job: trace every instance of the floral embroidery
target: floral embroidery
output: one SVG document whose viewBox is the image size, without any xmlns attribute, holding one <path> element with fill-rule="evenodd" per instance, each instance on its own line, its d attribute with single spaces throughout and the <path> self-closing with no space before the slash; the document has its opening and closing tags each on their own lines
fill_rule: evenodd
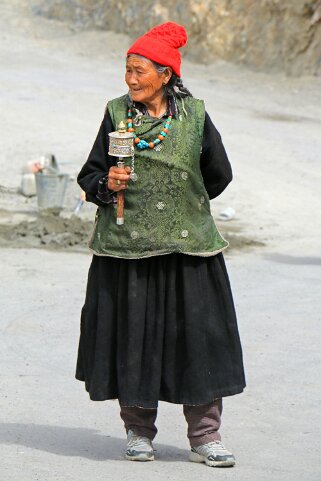
<svg viewBox="0 0 321 481">
<path fill-rule="evenodd" d="M 136 231 L 132 231 L 130 235 L 132 239 L 137 239 L 139 236 L 138 232 Z"/>
</svg>

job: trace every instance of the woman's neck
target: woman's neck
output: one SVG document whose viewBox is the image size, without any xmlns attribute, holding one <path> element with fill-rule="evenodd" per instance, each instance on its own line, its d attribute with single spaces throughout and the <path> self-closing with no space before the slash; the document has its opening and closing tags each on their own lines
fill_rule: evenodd
<svg viewBox="0 0 321 481">
<path fill-rule="evenodd" d="M 167 100 L 162 94 L 162 96 L 152 100 L 153 101 L 147 102 L 143 102 L 146 107 L 150 115 L 154 117 L 160 117 L 163 115 L 167 108 Z"/>
</svg>

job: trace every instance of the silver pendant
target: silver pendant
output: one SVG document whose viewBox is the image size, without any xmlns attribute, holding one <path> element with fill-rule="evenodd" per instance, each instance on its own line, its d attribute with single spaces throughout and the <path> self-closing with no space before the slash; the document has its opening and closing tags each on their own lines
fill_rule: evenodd
<svg viewBox="0 0 321 481">
<path fill-rule="evenodd" d="M 137 126 L 141 126 L 142 122 L 142 114 L 138 115 L 137 115 L 133 121 L 134 125 L 134 126 L 139 127 Z"/>
<path fill-rule="evenodd" d="M 130 179 L 134 182 L 136 182 L 138 179 L 138 175 L 134 172 L 133 171 L 130 175 Z"/>
</svg>

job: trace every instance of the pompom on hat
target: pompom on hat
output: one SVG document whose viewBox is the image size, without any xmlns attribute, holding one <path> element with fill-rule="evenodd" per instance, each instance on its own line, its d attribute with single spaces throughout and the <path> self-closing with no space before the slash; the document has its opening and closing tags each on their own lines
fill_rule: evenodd
<svg viewBox="0 0 321 481">
<path fill-rule="evenodd" d="M 140 55 L 162 65 L 172 67 L 174 73 L 180 77 L 181 56 L 178 49 L 187 43 L 187 34 L 184 27 L 173 22 L 167 22 L 153 28 L 145 34 L 137 39 L 127 52 L 127 55 L 134 54 Z"/>
</svg>

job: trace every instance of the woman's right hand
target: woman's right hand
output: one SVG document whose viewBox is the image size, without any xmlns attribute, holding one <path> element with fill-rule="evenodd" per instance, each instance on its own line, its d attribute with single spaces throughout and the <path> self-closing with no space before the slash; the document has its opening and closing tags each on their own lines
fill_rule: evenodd
<svg viewBox="0 0 321 481">
<path fill-rule="evenodd" d="M 127 189 L 128 187 L 128 181 L 130 180 L 130 176 L 131 168 L 128 166 L 124 167 L 126 168 L 121 168 L 116 166 L 112 166 L 109 170 L 108 177 L 108 181 L 107 185 L 108 189 L 116 192 L 122 190 Z"/>
</svg>

